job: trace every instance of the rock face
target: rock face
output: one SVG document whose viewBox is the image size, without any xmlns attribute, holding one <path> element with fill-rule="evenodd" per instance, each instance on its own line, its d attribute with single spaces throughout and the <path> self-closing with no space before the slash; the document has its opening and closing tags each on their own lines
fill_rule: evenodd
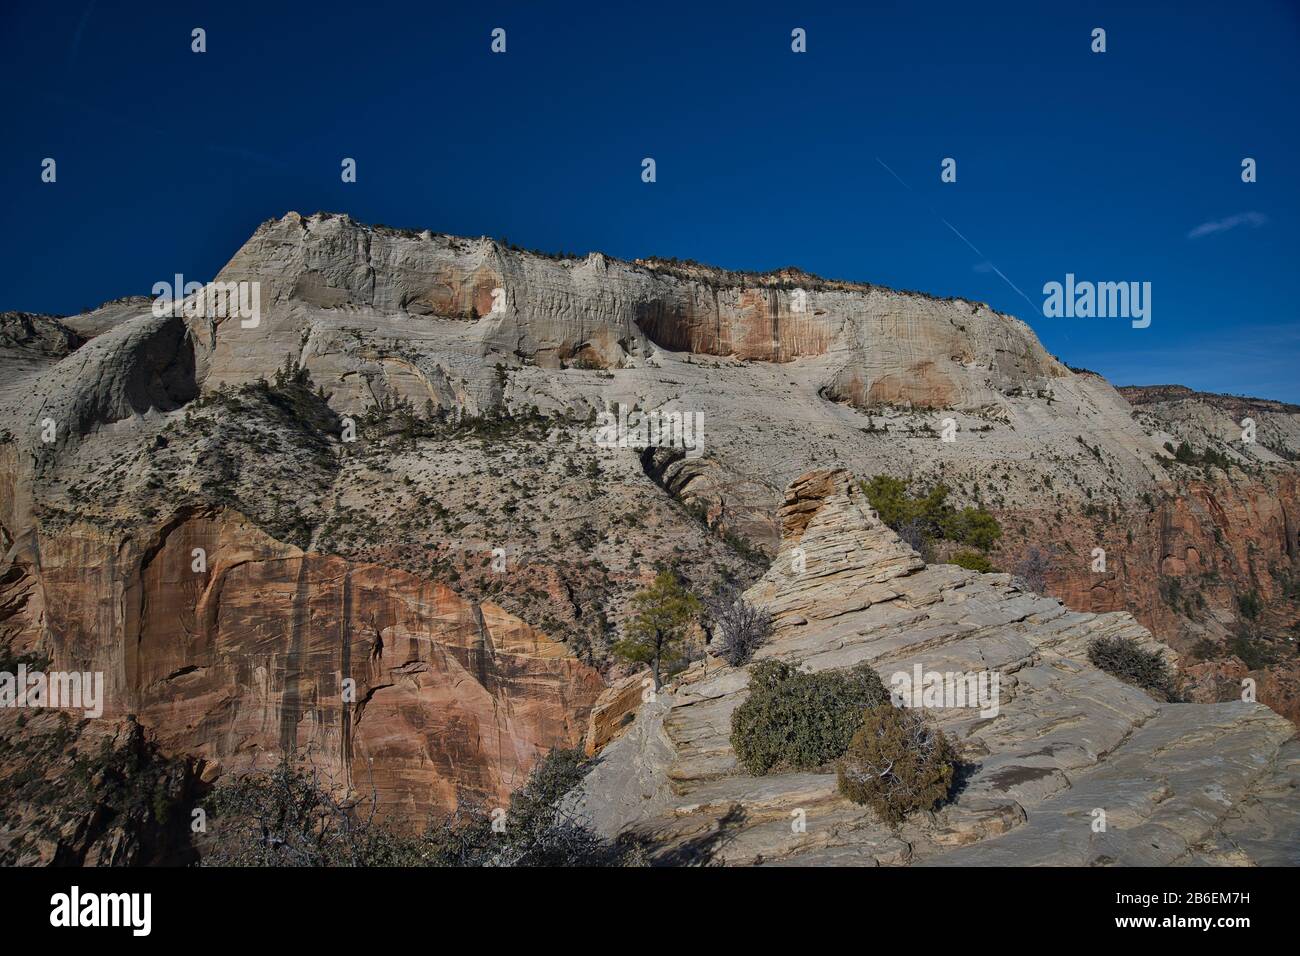
<svg viewBox="0 0 1300 956">
<path fill-rule="evenodd" d="M 129 719 L 75 720 L 62 710 L 27 713 L 0 710 L 0 850 L 0 865 L 115 866 L 177 866 L 193 864 L 188 815 L 176 813 L 169 819 L 158 820 L 158 807 L 187 803 L 195 797 L 198 784 L 188 761 L 162 756 L 139 723 Z"/>
<path fill-rule="evenodd" d="M 823 471 L 798 478 L 783 507 L 783 556 L 802 548 L 807 567 L 789 567 L 781 558 L 746 597 L 773 610 L 777 631 L 757 658 L 775 657 L 815 671 L 870 662 L 888 683 L 895 672 L 998 672 L 1001 699 L 995 716 L 967 707 L 929 709 L 958 746 L 970 769 L 954 802 L 934 813 L 915 814 L 898 829 L 879 823 L 872 812 L 837 796 L 834 773 L 779 773 L 753 778 L 739 768 L 729 740 L 731 714 L 747 695 L 748 673 L 713 660 L 688 670 L 639 713 L 634 730 L 608 747 L 577 798 L 576 807 L 607 835 L 627 831 L 651 839 L 661 862 L 719 862 L 731 864 L 892 865 L 1288 863 L 1300 860 L 1294 726 L 1259 704 L 1164 704 L 1087 663 L 1086 644 L 1101 636 L 1128 636 L 1150 650 L 1162 647 L 1127 614 L 1083 614 L 1014 586 L 1007 575 L 979 574 L 948 565 L 927 566 L 883 526 L 845 471 Z M 1093 827 L 1104 811 L 1105 830 Z"/>
<path fill-rule="evenodd" d="M 492 242 L 364 227 L 343 216 L 303 218 L 292 214 L 263 226 L 218 278 L 262 283 L 270 315 L 263 329 L 203 328 L 198 362 L 204 387 L 266 374 L 265 354 L 293 354 L 334 387 L 330 403 L 342 413 L 390 396 L 478 413 L 501 405 L 586 414 L 618 405 L 702 414 L 707 448 L 697 459 L 661 450 L 644 455 L 645 470 L 662 487 L 705 513 L 710 523 L 773 550 L 780 542 L 776 503 L 785 484 L 808 469 L 835 463 L 863 475 L 890 472 L 924 486 L 944 481 L 961 503 L 982 503 L 1007 529 L 994 562 L 1012 568 L 1035 546 L 1050 552 L 1049 591 L 1081 610 L 1129 610 L 1170 645 L 1215 663 L 1242 653 L 1267 702 L 1300 717 L 1300 670 L 1293 629 L 1300 621 L 1297 455 L 1300 451 L 1300 413 L 1280 403 L 1207 396 L 1172 387 L 1118 392 L 1093 373 L 1071 370 L 1046 353 L 1025 323 L 975 304 L 821 279 L 791 270 L 747 275 L 656 260 L 625 263 L 602 256 L 554 260 Z M 1166 450 L 1185 440 L 1198 452 L 1215 449 L 1239 466 L 1231 470 L 1180 463 Z M 1238 600 L 1254 592 L 1267 606 L 1258 622 L 1242 618 Z M 1240 421 L 1250 413 L 1258 421 L 1258 441 L 1242 442 Z M 935 440 L 946 419 L 957 428 L 955 443 Z M 1094 569 L 1093 548 L 1106 550 L 1105 571 Z"/>
<path fill-rule="evenodd" d="M 1300 690 L 1293 637 L 1300 614 L 1294 576 L 1300 491 L 1294 475 L 1283 473 L 1226 481 L 1221 473 L 1213 478 L 1186 478 L 1151 509 L 1141 508 L 1119 516 L 1119 522 L 1094 520 L 1067 527 L 1056 526 L 1049 515 L 1027 512 L 1025 539 L 1052 542 L 1062 553 L 1084 555 L 1100 544 L 1111 556 L 1105 573 L 1095 573 L 1081 562 L 1060 563 L 1050 579 L 1049 591 L 1073 608 L 1101 611 L 1125 609 L 1191 661 L 1235 662 L 1241 677 L 1216 692 L 1207 685 L 1198 700 L 1237 698 L 1244 677 L 1256 680 L 1262 699 L 1293 721 L 1300 720 Z M 1254 619 L 1242 614 L 1240 599 L 1253 593 L 1262 608 Z"/>
<path fill-rule="evenodd" d="M 1300 407 L 1272 401 L 1199 393 L 1175 385 L 1120 388 L 1135 410 L 1136 421 L 1153 432 L 1168 432 L 1171 445 L 1185 443 L 1197 452 L 1219 450 L 1243 466 L 1226 473 L 1221 467 L 1171 464 L 1169 477 L 1142 499 L 1114 512 L 1098 511 L 1065 524 L 1037 508 L 1020 509 L 1025 528 L 1005 544 L 1013 552 L 1027 541 L 1051 542 L 1061 554 L 1087 555 L 1100 544 L 1110 557 L 1105 573 L 1093 573 L 1084 560 L 1060 561 L 1049 579 L 1050 591 L 1074 608 L 1094 610 L 1127 609 L 1163 640 L 1189 657 L 1188 671 L 1219 674 L 1221 680 L 1195 680 L 1191 689 L 1198 701 L 1236 699 L 1246 677 L 1257 683 L 1261 699 L 1293 721 L 1300 720 L 1300 663 L 1297 659 L 1296 629 L 1300 621 L 1300 592 L 1297 562 L 1300 557 L 1300 486 L 1293 463 L 1300 454 Z M 1243 443 L 1243 421 L 1254 423 L 1255 442 Z M 1243 600 L 1258 601 L 1258 612 L 1243 612 Z"/>
<path fill-rule="evenodd" d="M 219 275 L 216 281 L 257 281 L 279 319 L 257 336 L 217 335 L 207 374 L 231 383 L 263 367 L 246 350 L 269 335 L 321 362 L 339 362 L 363 377 L 383 377 L 392 388 L 439 400 L 443 375 L 462 373 L 452 356 L 447 364 L 411 362 L 403 373 L 391 360 L 354 347 L 342 333 L 362 313 L 368 323 L 378 316 L 436 317 L 458 325 L 421 324 L 440 333 L 441 345 L 498 353 L 554 369 L 569 363 L 618 369 L 660 350 L 777 363 L 823 357 L 830 371 L 825 384 L 836 396 L 864 405 L 892 402 L 975 409 L 995 401 L 1001 389 L 1070 376 L 1067 370 L 1044 352 L 1027 325 L 971 302 L 945 302 L 874 287 L 787 274 L 774 276 L 783 286 L 750 287 L 715 270 L 682 268 L 652 260 L 628 264 L 594 253 L 581 260 L 524 255 L 493 242 L 366 228 L 344 216 L 303 218 L 294 213 L 263 225 Z M 298 338 L 304 308 L 332 312 L 338 320 L 319 324 L 304 344 Z M 383 322 L 375 333 L 410 335 L 410 321 L 402 332 Z"/>
<path fill-rule="evenodd" d="M 1250 419 L 1254 426 L 1254 443 L 1282 460 L 1295 461 L 1300 454 L 1300 406 L 1271 400 L 1198 392 L 1182 386 L 1126 386 L 1118 390 L 1141 414 L 1157 420 L 1180 438 L 1201 447 L 1218 443 L 1241 443 L 1245 420 Z"/>
<path fill-rule="evenodd" d="M 84 340 L 55 318 L 20 312 L 0 312 L 0 401 L 10 400 L 21 392 L 24 382 L 39 375 L 44 370 L 79 347 Z"/>
<path fill-rule="evenodd" d="M 1242 678 L 1256 679 L 1262 700 L 1296 715 L 1297 532 L 1300 417 L 1289 407 L 1171 391 L 1127 394 L 1046 354 L 1027 324 L 980 304 L 816 278 L 800 272 L 738 273 L 661 260 L 546 257 L 493 242 L 366 226 L 343 216 L 289 214 L 260 227 L 216 279 L 259 284 L 258 322 L 212 315 L 154 316 L 149 299 L 131 296 L 66 319 L 5 312 L 0 325 L 0 648 L 106 672 L 114 721 L 133 713 L 172 755 L 190 755 L 207 775 L 273 762 L 288 749 L 305 748 L 342 782 L 381 792 L 383 811 L 408 821 L 464 801 L 501 801 L 543 750 L 557 745 L 675 747 L 632 713 L 641 704 L 638 678 L 609 656 L 632 594 L 671 564 L 703 595 L 722 582 L 754 584 L 782 621 L 782 641 L 810 640 L 827 660 L 886 651 L 838 629 L 884 627 L 874 615 L 898 615 L 890 646 L 986 627 L 992 660 L 1031 660 L 1060 687 L 1079 642 L 1103 627 L 1146 634 L 1128 617 L 1073 612 L 1130 610 L 1178 654 L 1198 700 L 1239 699 Z M 876 523 L 838 471 L 948 484 L 954 504 L 983 504 L 1005 528 L 992 561 L 1010 570 L 1032 544 L 1054 549 L 1046 587 L 1074 611 L 1014 589 L 1009 579 L 929 567 Z M 596 441 L 597 414 L 621 409 L 701 416 L 703 447 L 609 447 Z M 1260 441 L 1245 444 L 1233 427 L 1247 411 L 1258 419 Z M 1055 608 L 983 625 L 985 605 L 994 619 L 1009 607 Z M 1091 569 L 1096 545 L 1107 550 L 1106 572 Z M 206 551 L 207 571 L 192 571 L 195 548 Z"/>
<path fill-rule="evenodd" d="M 604 684 L 594 670 L 574 660 L 561 645 L 490 603 L 473 604 L 446 588 L 398 570 L 299 551 L 264 538 L 235 515 L 196 517 L 168 530 L 144 561 L 137 586 L 124 595 L 131 630 L 130 608 L 138 606 L 138 630 L 123 663 L 130 708 L 158 729 L 164 749 L 207 757 L 225 767 L 241 769 L 291 751 L 319 754 L 316 764 L 378 795 L 382 805 L 418 827 L 431 813 L 469 800 L 500 804 L 525 777 L 540 751 L 580 744 L 588 711 Z M 193 573 L 191 553 L 198 546 L 217 557 L 206 575 Z"/>
<path fill-rule="evenodd" d="M 326 777 L 378 796 L 385 813 L 418 827 L 431 815 L 467 801 L 499 805 L 520 784 L 541 751 L 582 743 L 588 711 L 604 686 L 597 672 L 573 659 L 563 646 L 492 604 L 466 601 L 448 588 L 402 571 L 299 550 L 274 541 L 236 513 L 178 515 L 149 541 L 113 542 L 91 529 L 74 527 L 38 543 L 44 630 L 59 637 L 50 644 L 53 670 L 103 670 L 106 684 L 105 718 L 138 715 L 165 751 L 199 758 L 211 774 L 271 766 L 285 753 L 305 754 Z M 195 571 L 198 551 L 213 557 L 205 570 Z"/>
</svg>

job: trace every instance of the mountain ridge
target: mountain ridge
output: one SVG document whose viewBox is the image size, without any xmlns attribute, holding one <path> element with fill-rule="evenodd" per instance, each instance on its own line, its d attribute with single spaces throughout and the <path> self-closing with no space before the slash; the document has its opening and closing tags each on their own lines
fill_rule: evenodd
<svg viewBox="0 0 1300 956">
<path fill-rule="evenodd" d="M 1248 675 L 1265 702 L 1294 718 L 1300 693 L 1290 629 L 1300 618 L 1296 580 L 1300 417 L 1272 407 L 1259 412 L 1259 443 L 1244 443 L 1231 417 L 1180 398 L 1134 408 L 1103 378 L 1073 372 L 1045 351 L 1027 324 L 976 304 L 869 288 L 845 288 L 723 287 L 594 254 L 562 264 L 477 240 L 441 240 L 290 214 L 260 226 L 216 277 L 222 282 L 259 281 L 263 314 L 252 326 L 225 316 L 154 316 L 149 298 L 126 297 L 58 323 L 85 344 L 34 353 L 0 342 L 0 642 L 15 653 L 42 652 L 58 667 L 106 671 L 111 720 L 137 713 L 208 782 L 307 748 L 339 779 L 360 785 L 373 772 L 386 813 L 405 822 L 468 802 L 500 801 L 546 748 L 607 739 L 620 720 L 607 699 L 635 675 L 610 655 L 633 593 L 672 566 L 698 591 L 757 582 L 783 547 L 781 509 L 790 483 L 817 469 L 904 478 L 920 491 L 944 483 L 953 503 L 995 513 L 1004 532 L 989 557 L 1010 572 L 1036 548 L 1050 552 L 1042 588 L 1078 614 L 1129 611 L 1178 655 L 1195 700 L 1236 700 Z M 703 415 L 705 443 L 695 458 L 678 448 L 616 449 L 595 442 L 595 416 L 621 410 Z M 548 652 L 526 652 L 514 636 L 536 633 Z M 193 549 L 206 551 L 207 570 L 190 570 Z M 355 681 L 356 701 L 341 700 L 343 678 Z M 1184 440 L 1194 448 L 1190 462 L 1170 450 Z M 940 541 L 933 567 L 953 555 Z"/>
</svg>

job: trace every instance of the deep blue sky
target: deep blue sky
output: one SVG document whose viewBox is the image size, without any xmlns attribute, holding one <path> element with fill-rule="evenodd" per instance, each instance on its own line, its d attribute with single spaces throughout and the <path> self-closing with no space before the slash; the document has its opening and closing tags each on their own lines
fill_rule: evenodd
<svg viewBox="0 0 1300 956">
<path fill-rule="evenodd" d="M 982 300 L 1028 320 L 1051 352 L 1121 383 L 1169 383 L 1300 401 L 1298 299 L 1300 10 L 1295 0 L 954 3 L 914 0 L 866 3 L 387 3 L 59 3 L 6 1 L 0 17 L 4 146 L 0 160 L 0 307 L 69 314 L 173 276 L 210 279 L 261 221 L 288 211 L 342 210 L 362 221 L 508 239 L 529 248 L 687 257 L 740 269 L 798 265 L 820 274 Z M 1043 319 L 1042 285 L 1070 273 L 1094 281 L 1151 281 L 1153 325 L 1138 331 L 1121 319 Z M 342 157 L 358 159 L 358 183 L 340 182 Z M 507 29 L 508 53 L 491 55 L 489 32 Z M 192 27 L 207 29 L 208 53 L 190 53 Z M 1241 183 L 1240 160 L 1258 160 L 1259 182 Z M 957 158 L 958 182 L 940 183 L 942 158 Z M 808 53 L 791 53 L 790 30 L 808 30 Z M 40 183 L 41 160 L 57 159 L 58 183 Z M 1106 28 L 1108 52 L 1090 53 L 1090 31 Z M 641 183 L 641 159 L 656 158 L 658 182 Z M 1239 222 L 1191 239 L 1198 225 Z"/>
</svg>

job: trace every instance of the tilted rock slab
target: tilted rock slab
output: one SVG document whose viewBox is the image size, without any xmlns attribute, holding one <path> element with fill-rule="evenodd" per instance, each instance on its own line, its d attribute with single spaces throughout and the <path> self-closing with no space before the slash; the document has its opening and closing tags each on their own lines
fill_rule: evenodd
<svg viewBox="0 0 1300 956">
<path fill-rule="evenodd" d="M 777 658 L 817 671 L 869 662 L 889 682 L 895 671 L 998 672 L 1002 684 L 997 716 L 981 716 L 977 709 L 930 709 L 970 768 L 954 801 L 936 812 L 913 814 L 901 827 L 884 826 L 871 811 L 838 797 L 834 773 L 777 773 L 754 778 L 741 771 L 729 741 L 731 713 L 747 696 L 748 674 L 713 659 L 695 664 L 641 711 L 634 729 L 607 747 L 574 803 L 603 833 L 633 832 L 653 842 L 660 862 L 807 865 L 989 864 L 1136 865 L 1204 862 L 1279 864 L 1300 862 L 1300 798 L 1297 794 L 1295 727 L 1261 704 L 1167 704 L 1087 663 L 1086 646 L 1096 637 L 1126 637 L 1173 657 L 1126 613 L 1072 613 L 1055 600 L 1020 591 L 1005 574 L 980 574 L 952 566 L 927 566 L 877 518 L 854 481 L 844 471 L 821 471 L 796 479 L 780 512 L 784 536 L 781 557 L 746 597 L 775 613 L 775 635 L 756 657 Z"/>
</svg>

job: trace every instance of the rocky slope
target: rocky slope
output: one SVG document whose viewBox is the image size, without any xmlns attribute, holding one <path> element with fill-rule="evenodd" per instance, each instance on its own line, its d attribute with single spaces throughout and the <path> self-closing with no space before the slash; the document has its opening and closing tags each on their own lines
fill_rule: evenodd
<svg viewBox="0 0 1300 956">
<path fill-rule="evenodd" d="M 363 227 L 344 217 L 289 217 L 264 224 L 218 278 L 261 282 L 272 308 L 266 328 L 203 331 L 197 362 L 206 380 L 238 383 L 266 372 L 265 352 L 294 354 L 334 387 L 330 403 L 341 412 L 391 397 L 476 412 L 503 406 L 582 416 L 617 407 L 700 413 L 705 423 L 706 453 L 694 459 L 662 451 L 644 457 L 654 481 L 707 514 L 710 523 L 772 550 L 776 544 L 775 506 L 786 483 L 810 468 L 835 464 L 865 476 L 886 471 L 925 485 L 945 481 L 961 503 L 980 503 L 998 515 L 1007 531 L 995 560 L 1012 569 L 1035 544 L 1052 555 L 1047 590 L 1086 610 L 1130 609 L 1161 638 L 1223 673 L 1255 676 L 1267 700 L 1300 717 L 1296 648 L 1297 485 L 1291 456 L 1300 450 L 1300 420 L 1277 402 L 1260 410 L 1259 441 L 1242 442 L 1239 415 L 1249 407 L 1219 408 L 1213 427 L 1187 431 L 1186 401 L 1142 404 L 1138 413 L 1100 376 L 1071 370 L 1046 353 L 1025 323 L 973 303 L 825 280 L 789 270 L 766 274 L 726 272 L 690 263 L 538 257 L 494 242 Z M 1200 455 L 1216 450 L 1231 466 L 1178 461 L 1169 449 L 1184 439 Z M 1270 609 L 1262 622 L 1243 618 L 1238 600 L 1253 593 Z M 1236 695 L 1236 688 L 1210 681 L 1201 696 Z M 1106 571 L 1094 571 L 1092 548 L 1107 551 Z M 946 418 L 957 427 L 952 443 L 939 439 Z"/>
<path fill-rule="evenodd" d="M 4 709 L 0 714 L 0 865 L 121 866 L 184 865 L 194 862 L 187 805 L 194 799 L 199 785 L 190 761 L 162 756 L 142 725 L 130 719 L 77 719 L 62 711 L 44 711 L 31 714 Z"/>
<path fill-rule="evenodd" d="M 1271 400 L 1193 391 L 1183 386 L 1168 385 L 1164 386 L 1125 386 L 1117 389 L 1137 411 L 1139 416 L 1166 426 L 1173 434 L 1199 448 L 1242 441 L 1243 422 L 1250 418 L 1255 424 L 1255 441 L 1281 460 L 1294 461 L 1300 456 L 1300 406 Z"/>
<path fill-rule="evenodd" d="M 1077 611 L 1129 610 L 1182 655 L 1199 699 L 1237 699 L 1247 673 L 1259 679 L 1261 699 L 1295 715 L 1296 529 L 1295 420 L 1288 408 L 1259 409 L 1261 441 L 1245 445 L 1226 424 L 1236 407 L 1184 416 L 1185 395 L 1132 407 L 1109 383 L 1048 356 L 1026 324 L 980 304 L 820 279 L 796 271 L 732 273 L 688 263 L 538 256 L 493 241 L 364 226 L 344 216 L 290 214 L 262 225 L 216 279 L 260 284 L 260 320 L 152 315 L 149 299 L 134 296 L 67 319 L 5 313 L 0 333 L 0 640 L 16 652 L 37 649 L 59 666 L 105 670 L 113 715 L 137 714 L 172 753 L 193 755 L 205 779 L 306 748 L 346 784 L 382 791 L 384 810 L 412 821 L 465 800 L 498 802 L 546 747 L 612 736 L 587 722 L 604 688 L 631 698 L 609 653 L 630 595 L 663 566 L 676 565 L 702 594 L 724 581 L 753 584 L 781 545 L 783 489 L 812 468 L 948 482 L 957 503 L 981 503 L 1000 516 L 1006 533 L 993 560 L 1009 570 L 1033 543 L 1054 547 L 1046 589 Z M 702 415 L 703 453 L 598 446 L 596 414 L 618 408 Z M 1201 457 L 1184 463 L 1169 450 L 1185 437 Z M 1107 548 L 1107 571 L 1091 570 L 1091 549 Z M 1246 618 L 1240 600 L 1252 593 L 1265 610 Z"/>
<path fill-rule="evenodd" d="M 1300 750 L 1293 725 L 1258 703 L 1165 704 L 1093 667 L 1086 659 L 1086 644 L 1098 637 L 1127 636 L 1149 649 L 1162 647 L 1126 613 L 1084 614 L 1015 586 L 1005 574 L 979 574 L 948 565 L 928 566 L 880 522 L 849 474 L 814 471 L 794 482 L 783 510 L 782 554 L 746 597 L 773 610 L 777 633 L 756 657 L 783 659 L 813 672 L 870 662 L 888 681 L 892 673 L 995 671 L 1001 675 L 998 713 L 990 717 L 975 706 L 928 709 L 958 746 L 966 770 L 957 799 L 937 812 L 916 814 L 895 828 L 837 794 L 834 773 L 776 773 L 754 778 L 740 769 L 729 740 L 731 714 L 747 695 L 748 673 L 711 658 L 692 667 L 639 712 L 633 731 L 607 747 L 574 806 L 604 834 L 635 833 L 651 843 L 659 862 L 806 865 L 1160 865 L 1204 863 L 1293 865 L 1300 860 Z"/>
<path fill-rule="evenodd" d="M 83 344 L 83 339 L 64 324 L 50 317 L 18 312 L 0 312 L 0 401 L 11 397 L 20 391 L 24 383 Z"/>
</svg>

